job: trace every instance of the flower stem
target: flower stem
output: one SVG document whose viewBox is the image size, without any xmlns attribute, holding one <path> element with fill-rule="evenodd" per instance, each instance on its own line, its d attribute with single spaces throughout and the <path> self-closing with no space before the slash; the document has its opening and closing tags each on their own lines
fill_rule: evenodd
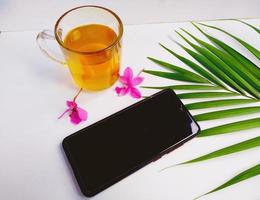
<svg viewBox="0 0 260 200">
<path fill-rule="evenodd" d="M 80 89 L 76 95 L 73 99 L 73 102 L 75 102 L 80 93 L 81 93 L 82 89 L 81 87 Z"/>
<path fill-rule="evenodd" d="M 59 119 L 63 117 L 66 113 L 70 111 L 70 109 L 68 109 L 64 111 L 58 118 Z"/>
</svg>

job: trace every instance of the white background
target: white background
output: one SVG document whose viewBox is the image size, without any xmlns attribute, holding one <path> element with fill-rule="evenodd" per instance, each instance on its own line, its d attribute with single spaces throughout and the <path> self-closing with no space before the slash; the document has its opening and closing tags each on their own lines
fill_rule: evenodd
<svg viewBox="0 0 260 200">
<path fill-rule="evenodd" d="M 201 1 L 113 1 L 28 1 L 0 0 L 0 15 L 0 49 L 1 62 L 0 73 L 0 161 L 0 199 L 7 200 L 15 200 L 19 199 L 30 200 L 68 200 L 85 199 L 79 192 L 75 181 L 61 149 L 61 142 L 64 137 L 133 103 L 135 101 L 127 96 L 120 98 L 116 96 L 112 88 L 101 92 L 82 94 L 78 100 L 79 105 L 88 110 L 89 114 L 88 121 L 77 126 L 71 125 L 66 118 L 57 121 L 57 117 L 65 108 L 65 100 L 73 97 L 77 90 L 73 84 L 67 69 L 47 59 L 39 50 L 35 42 L 36 35 L 42 28 L 52 28 L 55 19 L 68 9 L 83 4 L 92 4 L 103 5 L 116 11 L 127 25 L 125 26 L 122 68 L 129 65 L 133 67 L 136 73 L 143 67 L 150 69 L 162 69 L 147 60 L 146 56 L 152 56 L 183 65 L 159 47 L 157 42 L 161 42 L 177 51 L 183 53 L 178 47 L 169 40 L 169 35 L 180 42 L 180 40 L 172 31 L 182 26 L 202 38 L 188 23 L 161 23 L 168 22 L 191 20 L 207 20 L 219 18 L 231 18 L 259 17 L 260 1 Z M 259 135 L 259 129 L 255 129 L 231 134 L 204 138 L 196 138 L 154 163 L 147 166 L 101 193 L 92 199 L 97 200 L 130 200 L 134 199 L 147 200 L 167 199 L 189 200 L 212 189 L 238 173 L 260 162 L 260 149 L 256 148 L 248 151 L 192 165 L 176 167 L 160 173 L 157 172 L 166 166 L 187 160 L 212 151 Z M 200 199 L 223 200 L 260 200 L 259 190 L 260 180 L 259 176 Z M 236 22 L 210 22 L 229 30 L 260 49 L 260 40 L 256 38 L 256 33 L 250 29 Z M 174 82 L 145 75 L 144 85 L 169 84 Z M 248 116 L 224 120 L 201 123 L 202 129 L 215 125 L 249 118 Z M 233 46 L 246 55 L 249 55 L 240 45 L 223 35 L 211 32 Z M 259 27 L 260 20 L 249 20 L 249 22 Z M 142 90 L 143 94 L 147 95 L 154 91 Z M 254 57 L 250 57 L 255 62 L 259 64 Z M 260 117 L 256 114 L 250 117 Z"/>
<path fill-rule="evenodd" d="M 0 30 L 32 30 L 52 27 L 55 21 L 61 14 L 70 9 L 79 5 L 92 4 L 104 6 L 112 9 L 120 16 L 125 24 L 139 24 L 148 23 L 171 22 L 187 21 L 192 20 L 207 20 L 223 18 L 251 18 L 260 17 L 260 0 L 93 0 L 89 1 L 77 0 L 49 0 L 45 1 L 41 0 L 0 0 Z"/>
</svg>

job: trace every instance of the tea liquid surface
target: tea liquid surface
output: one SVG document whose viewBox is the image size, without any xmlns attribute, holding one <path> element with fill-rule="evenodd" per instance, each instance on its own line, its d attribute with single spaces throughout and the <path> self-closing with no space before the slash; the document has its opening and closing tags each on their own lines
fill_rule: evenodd
<svg viewBox="0 0 260 200">
<path fill-rule="evenodd" d="M 86 25 L 77 27 L 71 30 L 66 36 L 64 40 L 64 45 L 72 51 L 65 51 L 67 62 L 70 68 L 73 77 L 78 86 L 84 88 L 82 89 L 98 90 L 106 88 L 112 85 L 116 81 L 118 77 L 120 52 L 120 48 L 119 44 L 113 47 L 109 47 L 117 40 L 117 34 L 110 28 L 108 26 L 96 24 Z"/>
</svg>

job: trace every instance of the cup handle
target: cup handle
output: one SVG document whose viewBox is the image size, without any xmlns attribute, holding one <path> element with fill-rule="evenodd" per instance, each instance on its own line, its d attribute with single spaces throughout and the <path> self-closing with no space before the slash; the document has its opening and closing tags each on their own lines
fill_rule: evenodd
<svg viewBox="0 0 260 200">
<path fill-rule="evenodd" d="M 48 45 L 48 42 L 53 41 L 55 41 L 55 38 L 52 31 L 50 30 L 43 30 L 37 35 L 36 40 L 37 43 L 40 49 L 43 53 L 44 54 L 49 58 L 54 61 L 59 63 L 63 65 L 66 65 L 66 62 L 61 54 L 61 53 L 54 52 Z"/>
</svg>

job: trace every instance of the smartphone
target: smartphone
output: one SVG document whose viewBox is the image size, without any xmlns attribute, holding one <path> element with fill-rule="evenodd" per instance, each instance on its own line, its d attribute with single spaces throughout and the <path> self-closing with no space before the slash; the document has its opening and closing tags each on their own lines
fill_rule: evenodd
<svg viewBox="0 0 260 200">
<path fill-rule="evenodd" d="M 157 159 L 181 145 L 186 141 L 196 136 L 200 129 L 198 125 L 192 117 L 181 101 L 172 90 L 168 89 L 159 92 L 116 113 L 77 132 L 65 138 L 62 143 L 63 147 L 78 183 L 83 194 L 88 197 L 93 196 L 144 166 Z"/>
</svg>

